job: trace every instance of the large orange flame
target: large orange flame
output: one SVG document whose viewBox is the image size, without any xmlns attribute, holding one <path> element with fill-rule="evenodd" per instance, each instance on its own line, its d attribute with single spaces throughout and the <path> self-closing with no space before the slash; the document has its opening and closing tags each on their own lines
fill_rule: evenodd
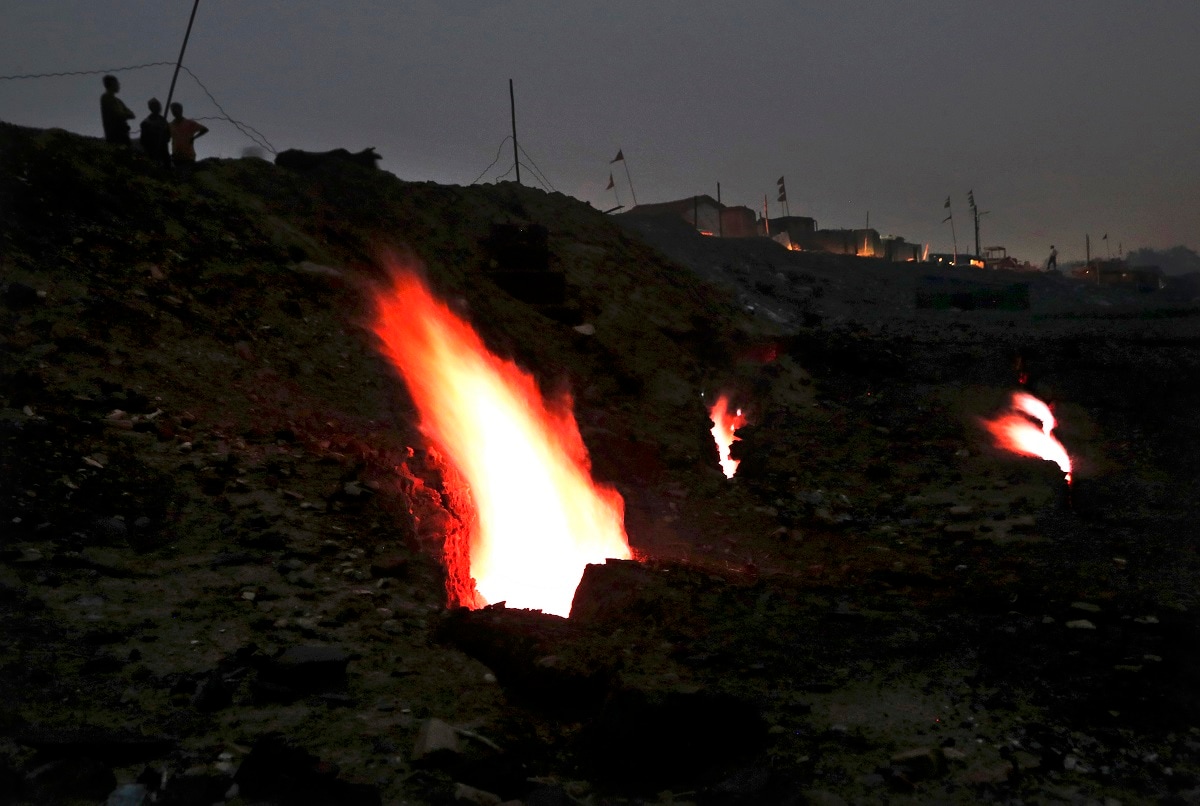
<svg viewBox="0 0 1200 806">
<path fill-rule="evenodd" d="M 1024 392 L 1014 392 L 1010 401 L 1011 410 L 991 420 L 984 420 L 983 424 L 993 436 L 998 446 L 1018 454 L 1054 461 L 1062 470 L 1068 483 L 1072 481 L 1072 462 L 1064 446 L 1052 433 L 1057 426 L 1057 422 L 1048 405 L 1034 396 Z"/>
<path fill-rule="evenodd" d="M 746 423 L 746 418 L 740 408 L 731 413 L 729 409 L 729 400 L 727 395 L 721 394 L 709 412 L 713 425 L 711 431 L 718 449 L 720 465 L 724 474 L 728 478 L 733 478 L 741 461 L 730 457 L 731 444 L 738 439 L 735 435 L 736 430 Z"/>
<path fill-rule="evenodd" d="M 586 564 L 632 557 L 623 525 L 623 499 L 615 490 L 595 484 L 590 476 L 590 463 L 567 397 L 548 407 L 533 377 L 513 363 L 491 354 L 470 325 L 437 300 L 411 271 L 398 270 L 392 287 L 377 294 L 375 330 L 384 352 L 402 376 L 418 409 L 422 432 L 442 450 L 467 483 L 476 512 L 458 514 L 471 524 L 469 568 L 479 597 L 452 603 L 473 606 L 504 601 L 509 607 L 537 609 L 566 617 Z"/>
</svg>

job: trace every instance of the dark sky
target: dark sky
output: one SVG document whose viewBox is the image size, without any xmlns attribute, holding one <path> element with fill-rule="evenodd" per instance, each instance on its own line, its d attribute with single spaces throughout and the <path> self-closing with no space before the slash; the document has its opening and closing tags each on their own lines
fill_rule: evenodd
<svg viewBox="0 0 1200 806">
<path fill-rule="evenodd" d="M 499 179 L 511 166 L 508 78 L 514 79 L 522 162 L 536 166 L 553 188 L 603 208 L 632 201 L 624 165 L 608 163 L 622 148 L 639 203 L 664 201 L 722 189 L 722 201 L 760 209 L 767 194 L 775 217 L 775 180 L 785 175 L 791 214 L 813 216 L 823 228 L 871 226 L 947 252 L 953 248 L 943 203 L 950 195 L 960 251 L 974 251 L 966 193 L 972 189 L 981 210 L 982 245 L 1002 244 L 1019 257 L 1042 263 L 1053 242 L 1064 260 L 1083 259 L 1085 234 L 1091 234 L 1093 252 L 1200 245 L 1200 3 L 1195 0 L 844 0 L 743 3 L 702 0 L 432 0 L 403 3 L 359 0 L 202 0 L 184 61 L 231 117 L 252 125 L 277 149 L 379 148 L 386 169 L 405 179 L 461 184 Z M 0 0 L 0 75 L 107 69 L 177 58 L 192 0 Z M 0 81 L 0 120 L 100 136 L 100 75 Z M 123 99 L 141 117 L 150 96 L 166 99 L 171 67 L 120 72 Z M 199 156 L 239 156 L 254 143 L 225 121 L 207 121 L 213 132 L 197 144 Z M 182 73 L 176 93 L 190 117 L 221 114 L 192 78 Z M 538 184 L 531 169 L 521 168 L 525 184 Z M 618 187 L 605 190 L 611 169 Z"/>
</svg>

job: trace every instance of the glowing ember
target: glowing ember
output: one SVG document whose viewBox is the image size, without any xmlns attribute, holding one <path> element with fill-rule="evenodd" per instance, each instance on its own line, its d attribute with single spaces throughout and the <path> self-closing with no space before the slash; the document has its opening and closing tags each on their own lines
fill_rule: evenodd
<svg viewBox="0 0 1200 806">
<path fill-rule="evenodd" d="M 983 424 L 993 436 L 998 446 L 1018 454 L 1036 457 L 1055 462 L 1062 470 L 1068 483 L 1072 481 L 1072 462 L 1064 446 L 1052 433 L 1057 426 L 1057 422 L 1048 405 L 1039 399 L 1025 392 L 1014 392 L 1011 401 L 1011 410 L 991 420 L 985 420 Z"/>
<path fill-rule="evenodd" d="M 586 564 L 632 557 L 623 525 L 623 500 L 615 490 L 595 485 L 591 478 L 589 460 L 567 397 L 551 405 L 544 401 L 534 378 L 513 363 L 491 354 L 471 327 L 432 296 L 422 282 L 409 271 L 397 271 L 393 287 L 378 294 L 374 329 L 385 353 L 402 376 L 420 413 L 422 432 L 442 450 L 467 483 L 476 512 L 458 514 L 471 523 L 469 570 L 482 603 L 506 602 L 509 607 L 538 609 L 566 617 Z M 478 598 L 454 603 L 479 606 Z"/>
<path fill-rule="evenodd" d="M 733 478 L 741 461 L 730 458 L 730 449 L 733 442 L 738 439 L 735 435 L 736 430 L 746 423 L 746 418 L 743 414 L 741 409 L 737 409 L 735 413 L 729 413 L 729 401 L 727 395 L 720 395 L 710 411 L 710 415 L 713 425 L 711 432 L 718 448 L 720 465 L 727 478 Z"/>
</svg>

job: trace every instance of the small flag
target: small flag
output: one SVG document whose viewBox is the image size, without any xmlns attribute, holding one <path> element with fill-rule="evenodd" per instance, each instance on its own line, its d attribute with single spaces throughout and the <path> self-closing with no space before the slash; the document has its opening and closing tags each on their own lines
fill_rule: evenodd
<svg viewBox="0 0 1200 806">
<path fill-rule="evenodd" d="M 1102 240 L 1107 240 L 1108 236 L 1106 232 L 1102 237 Z"/>
<path fill-rule="evenodd" d="M 785 189 L 779 193 L 777 201 L 780 202 L 787 202 L 787 197 Z"/>
<path fill-rule="evenodd" d="M 624 161 L 623 150 L 619 149 L 615 158 L 610 161 L 610 164 L 619 161 Z"/>
<path fill-rule="evenodd" d="M 968 192 L 969 206 L 973 209 L 976 207 L 975 202 L 973 195 L 973 190 Z"/>
<path fill-rule="evenodd" d="M 614 189 L 614 181 L 612 173 L 610 171 L 610 176 L 607 185 L 605 189 Z"/>
<path fill-rule="evenodd" d="M 777 185 L 779 186 L 781 190 L 784 188 L 785 182 L 785 178 L 786 177 L 782 176 L 777 180 Z"/>
<path fill-rule="evenodd" d="M 944 204 L 944 208 L 949 208 L 951 207 L 951 203 L 950 198 L 948 195 Z"/>
</svg>

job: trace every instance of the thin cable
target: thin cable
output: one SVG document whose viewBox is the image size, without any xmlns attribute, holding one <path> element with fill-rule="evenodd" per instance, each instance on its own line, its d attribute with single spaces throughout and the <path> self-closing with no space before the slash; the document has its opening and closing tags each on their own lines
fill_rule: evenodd
<svg viewBox="0 0 1200 806">
<path fill-rule="evenodd" d="M 552 190 L 543 180 L 538 174 L 538 172 L 529 165 L 523 162 L 518 163 L 530 170 L 531 174 L 542 188 L 548 192 L 552 192 Z"/>
<path fill-rule="evenodd" d="M 532 165 L 531 169 L 540 179 L 543 183 L 543 185 L 553 192 L 557 192 L 542 171 L 533 162 L 532 158 L 521 145 L 517 145 L 523 155 L 527 158 Z"/>
<path fill-rule="evenodd" d="M 505 173 L 497 177 L 492 180 L 493 183 L 498 183 L 510 174 L 512 174 L 515 168 L 515 164 L 514 166 L 509 168 Z"/>
<path fill-rule="evenodd" d="M 175 62 L 155 62 L 143 64 L 107 69 L 76 71 L 59 72 L 36 74 L 12 75 L 0 76 L 0 80 L 13 80 L 39 78 L 107 74 L 161 66 L 172 66 Z"/>
<path fill-rule="evenodd" d="M 187 73 L 198 85 L 222 114 L 226 120 L 232 124 L 247 137 L 257 144 L 267 149 L 273 154 L 277 154 L 277 151 L 265 136 L 248 124 L 242 123 L 232 118 L 228 114 L 207 88 L 193 72 L 184 65 L 180 68 Z"/>
<path fill-rule="evenodd" d="M 481 173 L 471 184 L 472 185 L 477 184 L 487 172 L 499 161 L 501 152 L 506 142 L 510 140 L 512 136 L 506 136 L 501 142 L 498 148 L 496 157 Z"/>
</svg>

